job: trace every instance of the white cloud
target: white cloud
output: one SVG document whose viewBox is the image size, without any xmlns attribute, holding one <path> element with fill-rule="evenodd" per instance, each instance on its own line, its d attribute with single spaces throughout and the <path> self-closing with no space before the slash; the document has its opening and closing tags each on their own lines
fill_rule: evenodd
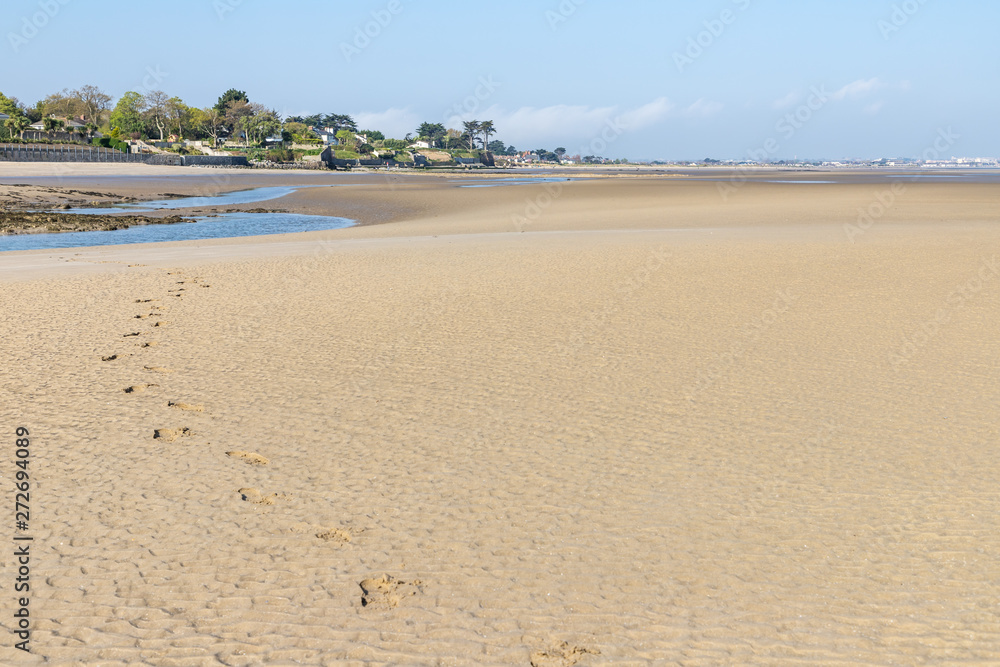
<svg viewBox="0 0 1000 667">
<path fill-rule="evenodd" d="M 793 91 L 787 95 L 773 102 L 772 107 L 775 109 L 784 109 L 797 104 L 801 98 L 800 93 Z"/>
<path fill-rule="evenodd" d="M 408 108 L 391 108 L 383 112 L 360 112 L 352 114 L 357 124 L 359 129 L 376 130 L 383 132 L 386 137 L 403 139 L 407 133 L 414 134 L 421 121 L 417 115 Z"/>
<path fill-rule="evenodd" d="M 560 145 L 570 146 L 579 143 L 589 145 L 596 140 L 613 141 L 623 134 L 652 126 L 666 119 L 674 109 L 674 105 L 665 97 L 660 97 L 646 104 L 629 109 L 616 106 L 594 107 L 579 105 L 556 105 L 545 107 L 523 107 L 511 111 L 495 105 L 479 113 L 480 118 L 493 120 L 501 140 L 519 147 L 532 148 L 539 146 Z"/>
<path fill-rule="evenodd" d="M 523 107 L 511 110 L 495 105 L 476 111 L 475 116 L 482 120 L 492 120 L 498 132 L 495 136 L 508 144 L 529 149 L 541 146 L 574 145 L 580 144 L 588 147 L 595 141 L 613 142 L 623 135 L 654 126 L 670 117 L 700 117 L 717 113 L 724 105 L 700 99 L 684 109 L 678 109 L 665 97 L 659 97 L 645 104 L 631 108 L 616 106 L 555 105 L 544 107 Z M 393 108 L 383 112 L 361 112 L 353 114 L 359 128 L 380 130 L 389 137 L 400 138 L 415 131 L 420 122 L 429 119 L 420 116 L 409 108 Z M 454 115 L 445 122 L 446 127 L 461 128 L 462 117 Z"/>
<path fill-rule="evenodd" d="M 877 114 L 882 108 L 884 106 L 884 102 L 880 101 L 873 104 L 866 106 L 864 110 L 865 114 L 873 115 Z"/>
<path fill-rule="evenodd" d="M 664 119 L 675 106 L 665 97 L 661 97 L 649 103 L 631 111 L 627 111 L 621 114 L 620 119 L 621 123 L 629 130 L 641 129 L 655 124 Z"/>
<path fill-rule="evenodd" d="M 724 108 L 723 104 L 709 101 L 707 102 L 703 99 L 699 99 L 689 106 L 683 111 L 683 115 L 693 117 L 705 117 L 717 114 Z"/>
<path fill-rule="evenodd" d="M 837 100 L 842 100 L 846 98 L 855 98 L 862 97 L 885 86 L 878 77 L 866 80 L 862 79 L 848 84 L 843 87 L 831 95 L 832 99 Z"/>
</svg>

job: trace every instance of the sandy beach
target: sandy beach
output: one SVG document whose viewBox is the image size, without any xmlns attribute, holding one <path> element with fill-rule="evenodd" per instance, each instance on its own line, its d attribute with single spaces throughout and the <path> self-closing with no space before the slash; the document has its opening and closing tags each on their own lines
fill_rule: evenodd
<svg viewBox="0 0 1000 667">
<path fill-rule="evenodd" d="M 488 188 L 459 187 L 487 177 L 479 174 L 295 173 L 111 165 L 0 164 L 0 204 L 106 200 L 65 190 L 150 199 L 170 194 L 203 195 L 273 185 L 318 185 L 266 203 L 267 208 L 356 219 L 355 228 L 264 237 L 0 253 L 5 481 L 14 478 L 15 428 L 30 431 L 32 655 L 0 647 L 2 664 L 113 665 L 776 665 L 995 664 L 1000 661 L 1000 540 L 997 384 L 1000 307 L 1000 184 L 879 174 L 766 171 L 723 183 L 690 174 L 636 173 Z M 3 584 L 11 605 L 16 559 L 8 546 Z M 0 627 L 15 633 L 17 620 L 7 613 Z"/>
</svg>

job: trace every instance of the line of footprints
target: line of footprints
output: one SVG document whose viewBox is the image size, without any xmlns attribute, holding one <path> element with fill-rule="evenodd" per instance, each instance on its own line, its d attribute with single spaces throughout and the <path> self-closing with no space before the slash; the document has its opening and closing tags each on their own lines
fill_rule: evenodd
<svg viewBox="0 0 1000 667">
<path fill-rule="evenodd" d="M 158 346 L 159 342 L 148 338 L 171 324 L 163 318 L 170 309 L 166 304 L 173 299 L 182 299 L 199 288 L 212 287 L 199 277 L 187 278 L 180 271 L 169 271 L 165 274 L 172 277 L 175 286 L 168 290 L 163 300 L 150 298 L 134 300 L 141 311 L 132 318 L 136 325 L 146 325 L 145 329 L 122 334 L 125 339 L 136 339 L 135 345 L 140 351 Z M 358 582 L 362 592 L 361 605 L 366 608 L 387 609 L 397 607 L 403 598 L 422 592 L 422 582 L 418 580 L 406 582 L 384 574 Z M 315 537 L 342 547 L 352 541 L 352 532 L 342 527 L 328 529 L 303 523 L 291 527 L 298 532 L 316 530 Z M 273 505 L 288 496 L 284 494 L 272 493 L 266 495 L 256 488 L 245 487 L 235 490 L 243 501 L 258 505 Z M 192 430 L 187 427 L 154 429 L 153 440 L 171 443 L 193 436 Z M 257 452 L 233 450 L 225 453 L 232 459 L 254 466 L 265 466 L 271 462 Z M 167 401 L 167 407 L 184 412 L 204 412 L 204 405 L 178 401 Z M 144 394 L 148 389 L 161 387 L 159 383 L 145 382 L 122 388 L 123 393 L 133 395 Z M 171 369 L 155 365 L 143 365 L 143 372 L 165 375 L 172 373 Z M 103 355 L 102 361 L 110 363 L 139 353 Z"/>
</svg>

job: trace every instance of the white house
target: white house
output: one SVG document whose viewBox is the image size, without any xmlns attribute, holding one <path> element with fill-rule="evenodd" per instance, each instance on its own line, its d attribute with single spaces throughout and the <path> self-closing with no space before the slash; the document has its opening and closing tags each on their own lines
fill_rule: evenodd
<svg viewBox="0 0 1000 667">
<path fill-rule="evenodd" d="M 64 123 L 62 131 L 68 132 L 72 132 L 79 128 L 83 128 L 87 127 L 84 123 L 80 122 L 75 119 L 59 118 L 51 116 L 53 119 L 62 121 Z M 44 119 L 28 126 L 28 129 L 41 132 L 45 130 Z"/>
<path fill-rule="evenodd" d="M 333 145 L 338 145 L 339 141 L 336 137 L 336 129 L 327 127 L 325 128 L 310 128 L 313 133 L 319 137 L 323 144 L 328 146 Z"/>
<path fill-rule="evenodd" d="M 409 148 L 430 149 L 431 147 L 430 142 L 423 140 L 418 140 L 409 146 Z"/>
</svg>

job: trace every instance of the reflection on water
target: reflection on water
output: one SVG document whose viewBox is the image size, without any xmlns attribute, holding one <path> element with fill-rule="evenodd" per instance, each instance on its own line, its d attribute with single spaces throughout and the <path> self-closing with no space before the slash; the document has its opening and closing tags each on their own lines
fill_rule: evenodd
<svg viewBox="0 0 1000 667">
<path fill-rule="evenodd" d="M 266 235 L 345 228 L 353 225 L 354 221 L 345 218 L 281 213 L 236 213 L 221 214 L 216 217 L 198 217 L 196 222 L 186 223 L 142 225 L 114 231 L 96 231 L 0 236 L 0 251 L 47 249 L 128 244 Z"/>
<path fill-rule="evenodd" d="M 294 187 L 264 187 L 212 196 L 192 197 L 121 204 L 106 208 L 81 208 L 63 212 L 86 214 L 109 214 L 125 212 L 138 213 L 160 210 L 167 210 L 216 206 L 227 206 L 240 205 L 261 202 L 276 199 L 292 193 L 302 186 Z"/>
</svg>

